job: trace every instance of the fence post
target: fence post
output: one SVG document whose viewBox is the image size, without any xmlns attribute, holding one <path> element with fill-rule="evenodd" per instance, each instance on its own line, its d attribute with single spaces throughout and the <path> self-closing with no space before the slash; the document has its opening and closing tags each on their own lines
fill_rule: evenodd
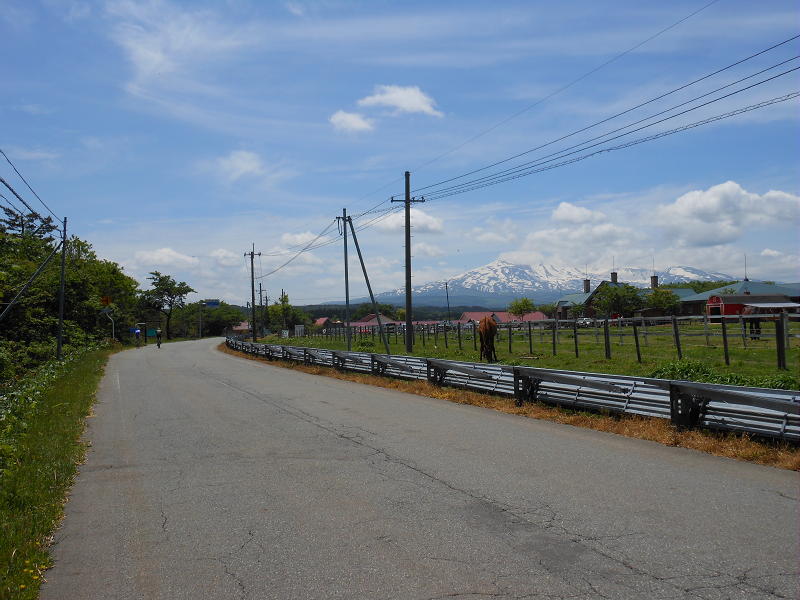
<svg viewBox="0 0 800 600">
<path fill-rule="evenodd" d="M 578 336 L 577 319 L 573 319 L 573 331 L 574 345 L 575 357 L 578 358 L 579 356 L 579 347 Z"/>
<path fill-rule="evenodd" d="M 741 328 L 741 332 L 742 342 L 743 348 L 747 349 L 746 334 L 746 328 L 743 316 L 740 315 L 739 319 Z"/>
<path fill-rule="evenodd" d="M 475 322 L 473 321 L 471 326 L 472 332 L 473 350 L 477 350 L 477 327 Z"/>
<path fill-rule="evenodd" d="M 532 332 L 532 328 L 531 321 L 528 321 L 527 326 L 528 332 L 529 352 L 532 356 L 533 352 Z"/>
<path fill-rule="evenodd" d="M 609 322 L 607 317 L 603 324 L 603 329 L 605 352 L 605 358 L 610 360 L 611 356 L 611 350 L 609 328 Z"/>
<path fill-rule="evenodd" d="M 438 322 L 434 327 L 434 344 L 437 348 L 438 346 Z"/>
<path fill-rule="evenodd" d="M 463 350 L 462 343 L 461 326 L 461 322 L 457 323 L 457 332 L 458 346 L 459 350 Z"/>
<path fill-rule="evenodd" d="M 552 345 L 553 355 L 556 356 L 557 354 L 557 337 L 558 319 L 556 318 L 553 323 L 552 332 Z"/>
<path fill-rule="evenodd" d="M 787 369 L 786 362 L 786 356 L 785 335 L 784 322 L 783 318 L 780 318 L 775 321 L 775 336 L 776 340 L 777 362 L 778 369 L 785 370 Z"/>
<path fill-rule="evenodd" d="M 726 323 L 725 319 L 725 315 L 720 315 L 721 323 L 721 327 L 723 342 L 724 357 L 726 365 L 730 365 L 729 353 L 727 333 Z"/>
<path fill-rule="evenodd" d="M 678 325 L 677 318 L 674 314 L 672 317 L 672 324 L 674 340 L 679 360 L 682 359 L 682 350 L 681 346 L 680 335 Z"/>
<path fill-rule="evenodd" d="M 785 335 L 785 347 L 788 351 L 790 347 L 790 322 L 788 318 L 788 314 L 786 312 L 782 312 L 780 317 L 783 324 Z"/>
<path fill-rule="evenodd" d="M 508 350 L 509 354 L 512 354 L 512 340 L 513 336 L 512 329 L 512 325 L 509 321 L 508 326 Z"/>
<path fill-rule="evenodd" d="M 426 340 L 427 326 L 423 326 L 420 332 L 422 344 L 423 347 L 426 347 Z"/>
<path fill-rule="evenodd" d="M 709 315 L 705 314 L 703 315 L 704 321 L 704 332 L 705 336 L 706 346 L 710 346 L 710 338 L 709 327 L 708 316 Z"/>
<path fill-rule="evenodd" d="M 648 330 L 646 318 L 642 317 L 642 324 L 644 332 L 644 345 L 647 346 L 648 344 Z"/>
<path fill-rule="evenodd" d="M 635 344 L 637 358 L 637 362 L 641 363 L 642 361 L 640 348 L 638 328 L 634 320 L 633 325 L 633 332 Z"/>
<path fill-rule="evenodd" d="M 595 319 L 594 317 L 593 322 L 595 337 L 595 343 L 599 343 L 599 330 L 596 317 Z"/>
</svg>

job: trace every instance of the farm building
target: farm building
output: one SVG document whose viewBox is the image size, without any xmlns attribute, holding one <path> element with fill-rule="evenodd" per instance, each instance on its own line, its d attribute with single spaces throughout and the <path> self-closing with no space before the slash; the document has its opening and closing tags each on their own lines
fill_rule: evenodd
<svg viewBox="0 0 800 600">
<path fill-rule="evenodd" d="M 714 295 L 709 298 L 706 305 L 706 309 L 709 316 L 731 315 L 741 315 L 748 308 L 754 309 L 759 314 L 785 311 L 790 312 L 797 312 L 800 303 L 792 302 L 788 296 L 784 295 Z"/>
<path fill-rule="evenodd" d="M 596 293 L 604 287 L 616 287 L 624 285 L 618 282 L 618 274 L 615 272 L 611 272 L 611 279 L 601 281 L 592 291 L 590 279 L 583 279 L 583 293 L 574 293 L 563 296 L 557 301 L 556 308 L 557 318 L 562 319 L 570 318 L 577 315 L 572 314 L 577 307 L 583 307 L 582 314 L 577 316 L 595 317 L 596 312 L 592 304 L 592 300 Z M 651 284 L 657 288 L 657 278 L 655 275 L 651 280 Z"/>
<path fill-rule="evenodd" d="M 681 298 L 681 314 L 688 315 L 700 315 L 709 314 L 707 306 L 711 297 L 730 296 L 751 296 L 751 303 L 758 296 L 786 296 L 790 302 L 800 302 L 800 283 L 778 284 L 752 281 L 745 279 L 737 283 Z"/>
</svg>

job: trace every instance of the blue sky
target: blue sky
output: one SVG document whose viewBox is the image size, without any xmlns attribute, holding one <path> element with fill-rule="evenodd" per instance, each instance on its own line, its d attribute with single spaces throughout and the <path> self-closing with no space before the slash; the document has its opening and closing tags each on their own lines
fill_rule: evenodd
<svg viewBox="0 0 800 600">
<path fill-rule="evenodd" d="M 708 3 L 704 2 L 374 2 L 221 0 L 216 2 L 7 0 L 0 15 L 2 68 L 0 145 L 54 211 L 69 218 L 71 230 L 142 282 L 156 268 L 191 283 L 201 296 L 243 303 L 249 296 L 249 278 L 243 254 L 255 242 L 258 274 L 266 274 L 293 256 L 285 250 L 312 240 L 345 208 L 355 215 L 402 191 L 402 171 L 411 170 L 414 189 L 454 177 L 526 150 L 619 112 L 800 33 L 797 2 L 722 0 L 551 98 L 546 96 Z M 616 266 L 687 265 L 741 276 L 746 253 L 751 278 L 800 281 L 797 231 L 800 208 L 798 100 L 794 99 L 670 136 L 501 184 L 417 205 L 414 220 L 414 283 L 447 277 L 497 259 L 607 270 L 614 259 Z M 343 298 L 341 243 L 299 255 L 289 266 L 261 279 L 270 296 L 283 287 L 299 303 Z M 656 113 L 781 62 L 790 61 L 727 91 L 800 66 L 800 43 L 796 40 L 679 93 L 532 155 L 530 159 Z M 399 215 L 387 214 L 359 235 L 376 292 L 403 286 L 403 237 Z M 663 131 L 800 90 L 799 70 L 626 138 Z M 6 165 L 0 173 L 22 192 L 24 187 Z M 375 212 L 356 220 L 363 224 L 383 213 Z M 336 240 L 335 226 L 320 239 Z M 354 295 L 365 290 L 355 277 Z"/>
</svg>

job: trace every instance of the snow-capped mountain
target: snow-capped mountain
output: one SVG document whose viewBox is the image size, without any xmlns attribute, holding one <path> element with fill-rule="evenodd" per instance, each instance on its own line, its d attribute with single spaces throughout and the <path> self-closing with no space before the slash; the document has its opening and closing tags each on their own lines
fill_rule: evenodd
<svg viewBox="0 0 800 600">
<path fill-rule="evenodd" d="M 451 305 L 482 305 L 494 308 L 505 306 L 512 299 L 525 296 L 537 303 L 552 302 L 563 294 L 583 291 L 584 272 L 578 269 L 541 264 L 533 265 L 513 264 L 503 260 L 497 260 L 486 265 L 467 271 L 448 280 L 447 284 Z M 662 271 L 656 271 L 660 283 L 681 283 L 699 280 L 707 281 L 720 280 L 731 280 L 735 278 L 723 273 L 711 272 L 688 266 L 674 266 Z M 446 301 L 445 281 L 434 281 L 413 288 L 414 301 L 426 305 L 443 305 Z M 617 269 L 618 281 L 641 287 L 650 286 L 651 269 L 629 267 Z M 399 304 L 404 301 L 404 289 L 376 294 L 376 301 Z M 601 281 L 610 279 L 610 272 L 588 274 L 593 289 Z"/>
</svg>

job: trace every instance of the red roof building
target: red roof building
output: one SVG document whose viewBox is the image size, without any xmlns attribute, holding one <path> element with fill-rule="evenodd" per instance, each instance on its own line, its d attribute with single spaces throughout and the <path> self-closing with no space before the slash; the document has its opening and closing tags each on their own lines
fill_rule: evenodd
<svg viewBox="0 0 800 600">
<path fill-rule="evenodd" d="M 464 324 L 471 322 L 479 322 L 484 316 L 491 316 L 498 323 L 537 321 L 547 319 L 547 315 L 539 311 L 535 311 L 524 314 L 521 318 L 506 311 L 471 311 L 463 313 L 457 322 Z"/>
</svg>

